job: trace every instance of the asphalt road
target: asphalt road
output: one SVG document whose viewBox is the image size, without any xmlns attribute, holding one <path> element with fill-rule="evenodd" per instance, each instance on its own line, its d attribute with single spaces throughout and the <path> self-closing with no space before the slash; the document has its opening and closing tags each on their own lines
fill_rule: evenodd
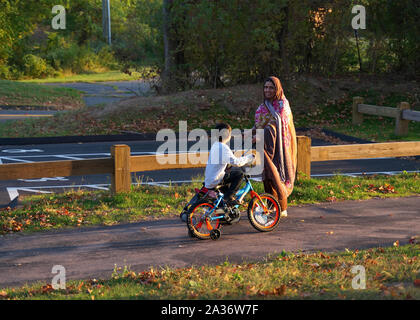
<svg viewBox="0 0 420 320">
<path fill-rule="evenodd" d="M 0 237 L 0 288 L 17 286 L 37 281 L 50 284 L 53 277 L 52 268 L 57 265 L 64 267 L 67 281 L 73 279 L 109 279 L 115 266 L 121 267 L 129 266 L 132 271 L 139 272 L 154 267 L 182 267 L 222 263 L 227 260 L 232 263 L 251 262 L 262 259 L 270 254 L 277 255 L 283 250 L 295 252 L 311 252 L 320 250 L 330 252 L 381 246 L 391 246 L 397 239 L 401 245 L 406 244 L 411 237 L 419 235 L 420 225 L 420 196 L 402 198 L 375 199 L 360 201 L 348 201 L 288 208 L 289 216 L 281 220 L 278 228 L 271 233 L 261 233 L 252 228 L 244 213 L 240 222 L 231 226 L 222 226 L 222 237 L 217 241 L 188 238 L 186 225 L 178 219 L 167 219 L 126 224 L 107 227 L 94 227 L 29 234 L 13 234 Z"/>
</svg>

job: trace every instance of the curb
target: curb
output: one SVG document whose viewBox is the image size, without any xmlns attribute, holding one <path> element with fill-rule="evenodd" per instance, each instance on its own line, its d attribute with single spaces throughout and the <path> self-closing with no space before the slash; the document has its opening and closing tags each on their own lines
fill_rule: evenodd
<svg viewBox="0 0 420 320">
<path fill-rule="evenodd" d="M 65 136 L 49 137 L 27 138 L 0 138 L 0 145 L 21 145 L 44 144 L 76 143 L 102 142 L 125 141 L 140 141 L 155 140 L 156 134 L 152 133 L 140 133 L 138 134 L 132 134 L 110 135 L 103 135 L 81 136 Z"/>
<path fill-rule="evenodd" d="M 28 105 L 0 105 L 0 112 L 1 110 L 6 111 L 6 110 L 19 111 L 65 111 L 65 109 L 60 109 L 59 107 L 55 106 L 46 106 Z"/>
<path fill-rule="evenodd" d="M 359 138 L 342 134 L 332 131 L 326 129 L 322 129 L 323 132 L 327 135 L 335 137 L 345 141 L 352 142 L 356 142 L 362 144 L 371 143 L 375 143 L 375 142 Z"/>
</svg>

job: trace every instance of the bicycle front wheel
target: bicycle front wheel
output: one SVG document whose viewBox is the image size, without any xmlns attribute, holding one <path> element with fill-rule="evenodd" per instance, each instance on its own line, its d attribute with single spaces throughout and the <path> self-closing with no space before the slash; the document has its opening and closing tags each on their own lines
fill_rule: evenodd
<svg viewBox="0 0 420 320">
<path fill-rule="evenodd" d="M 277 200 L 270 194 L 263 193 L 259 195 L 261 200 L 256 197 L 252 198 L 248 206 L 248 217 L 251 224 L 254 228 L 261 232 L 268 232 L 274 230 L 278 225 L 280 221 L 280 206 Z"/>
<path fill-rule="evenodd" d="M 211 215 L 209 214 L 214 208 L 213 204 L 207 203 L 198 203 L 192 210 L 188 217 L 187 221 L 187 225 L 192 235 L 200 239 L 210 239 L 210 234 L 211 230 L 220 228 L 220 223 L 219 219 L 215 220 L 214 221 L 210 220 Z"/>
</svg>

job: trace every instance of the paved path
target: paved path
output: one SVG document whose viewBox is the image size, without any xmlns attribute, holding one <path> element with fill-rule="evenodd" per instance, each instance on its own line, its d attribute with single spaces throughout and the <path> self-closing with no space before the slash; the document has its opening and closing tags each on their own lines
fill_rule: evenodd
<svg viewBox="0 0 420 320">
<path fill-rule="evenodd" d="M 145 81 L 139 80 L 137 81 L 100 82 L 90 83 L 85 82 L 65 83 L 46 83 L 42 85 L 66 87 L 71 88 L 84 92 L 83 98 L 87 107 L 102 104 L 115 103 L 121 100 L 138 95 L 147 95 L 150 91 L 150 84 Z M 40 117 L 53 116 L 56 111 L 24 110 L 23 111 L 6 109 L 8 110 L 0 110 L 0 122 L 4 122 L 6 121 Z"/>
<path fill-rule="evenodd" d="M 72 88 L 84 92 L 84 101 L 87 106 L 91 106 L 104 103 L 104 104 L 116 102 L 126 98 L 138 95 L 144 95 L 150 93 L 150 85 L 147 81 L 139 80 L 137 81 L 128 81 L 106 82 L 101 82 L 89 83 L 85 82 L 71 83 L 49 83 L 45 84 L 48 85 Z"/>
<path fill-rule="evenodd" d="M 260 260 L 270 254 L 279 254 L 282 250 L 291 251 L 331 251 L 392 245 L 396 240 L 405 245 L 411 237 L 420 234 L 420 196 L 401 198 L 375 199 L 360 201 L 347 201 L 289 208 L 289 217 L 285 219 L 273 233 L 261 233 L 252 228 L 245 216 L 236 226 L 222 226 L 222 237 L 217 241 L 206 241 L 188 238 L 185 224 L 177 218 L 126 224 L 108 227 L 96 227 L 39 233 L 30 235 L 14 234 L 0 237 L 0 288 L 21 285 L 28 282 L 39 281 L 50 284 L 54 275 L 50 272 L 55 264 L 65 266 L 67 279 L 107 278 L 111 276 L 115 264 L 119 266 L 131 266 L 132 270 L 137 272 L 147 269 L 151 266 L 163 266 L 184 267 L 192 265 L 215 264 L 226 261 L 235 262 Z"/>
</svg>

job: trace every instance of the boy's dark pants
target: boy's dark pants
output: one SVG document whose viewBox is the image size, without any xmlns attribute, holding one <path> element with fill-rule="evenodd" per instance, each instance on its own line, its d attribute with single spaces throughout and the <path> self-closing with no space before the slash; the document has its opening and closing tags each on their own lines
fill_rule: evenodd
<svg viewBox="0 0 420 320">
<path fill-rule="evenodd" d="M 244 175 L 243 171 L 239 168 L 232 167 L 231 169 L 227 170 L 223 179 L 222 185 L 224 186 L 219 190 L 224 194 L 225 199 L 232 199 L 238 190 L 244 177 Z"/>
</svg>

